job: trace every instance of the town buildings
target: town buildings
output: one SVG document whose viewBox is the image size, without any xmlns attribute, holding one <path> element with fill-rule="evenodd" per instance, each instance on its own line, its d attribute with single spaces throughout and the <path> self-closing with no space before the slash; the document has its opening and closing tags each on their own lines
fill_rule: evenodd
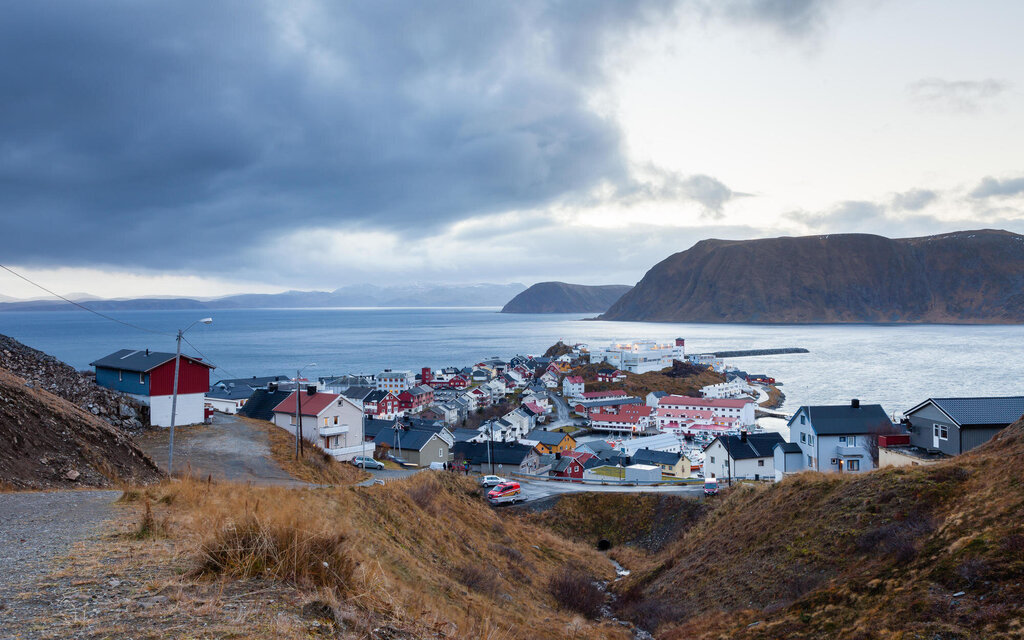
<svg viewBox="0 0 1024 640">
<path fill-rule="evenodd" d="M 415 377 L 411 371 L 395 371 L 390 369 L 386 369 L 379 373 L 374 378 L 376 389 L 390 392 L 396 395 L 403 391 L 415 385 Z"/>
<path fill-rule="evenodd" d="M 877 446 L 877 436 L 899 432 L 879 404 L 863 405 L 855 398 L 847 405 L 801 406 L 789 421 L 790 440 L 801 447 L 805 469 L 829 472 L 863 472 L 875 468 L 874 450 Z"/>
<path fill-rule="evenodd" d="M 678 337 L 673 343 L 659 343 L 655 341 L 619 342 L 590 351 L 590 363 L 605 362 L 624 371 L 635 373 L 643 373 L 660 370 L 672 366 L 673 360 L 685 360 L 685 340 Z"/>
<path fill-rule="evenodd" d="M 314 386 L 293 392 L 273 409 L 272 423 L 295 435 L 297 429 L 296 412 L 299 404 L 300 417 L 298 429 L 304 439 L 319 446 L 326 452 L 339 460 L 348 460 L 355 456 L 364 454 L 363 435 L 363 413 L 357 405 L 342 395 L 316 391 Z"/>
<path fill-rule="evenodd" d="M 717 478 L 771 479 L 775 478 L 774 460 L 775 454 L 774 449 L 777 444 L 786 444 L 780 434 L 772 432 L 767 433 L 749 434 L 745 431 L 737 435 L 720 435 L 704 448 L 705 460 L 703 466 L 703 471 L 706 478 Z"/>
<path fill-rule="evenodd" d="M 965 397 L 929 398 L 906 412 L 905 416 L 909 424 L 909 444 L 925 451 L 934 450 L 946 455 L 957 455 L 968 451 L 988 441 L 998 432 L 1024 415 L 1024 396 L 1004 397 Z"/>
</svg>

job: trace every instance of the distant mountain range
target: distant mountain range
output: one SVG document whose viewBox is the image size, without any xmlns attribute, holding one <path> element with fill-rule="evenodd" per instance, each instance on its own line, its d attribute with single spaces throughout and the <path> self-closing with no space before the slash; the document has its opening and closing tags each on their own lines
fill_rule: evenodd
<svg viewBox="0 0 1024 640">
<path fill-rule="evenodd" d="M 1005 231 L 977 230 L 916 238 L 894 239 L 864 234 L 845 234 L 738 241 L 706 240 L 655 265 L 633 289 L 613 304 L 599 319 L 630 321 L 792 323 L 898 322 L 905 323 L 1024 323 L 1024 236 Z"/>
<path fill-rule="evenodd" d="M 512 297 L 527 289 L 522 283 L 502 284 L 481 283 L 464 285 L 420 285 L 398 286 L 350 285 L 331 291 L 291 291 L 275 294 L 240 294 L 208 300 L 185 298 L 87 299 L 82 302 L 85 306 L 98 311 L 256 308 L 351 307 L 458 307 L 501 306 Z M 0 311 L 31 311 L 64 310 L 71 308 L 68 303 L 58 300 L 0 302 Z"/>
<path fill-rule="evenodd" d="M 631 289 L 630 285 L 614 285 L 592 286 L 554 282 L 543 282 L 535 284 L 517 295 L 502 308 L 502 313 L 549 313 L 602 312 L 608 309 L 614 302 Z"/>
</svg>

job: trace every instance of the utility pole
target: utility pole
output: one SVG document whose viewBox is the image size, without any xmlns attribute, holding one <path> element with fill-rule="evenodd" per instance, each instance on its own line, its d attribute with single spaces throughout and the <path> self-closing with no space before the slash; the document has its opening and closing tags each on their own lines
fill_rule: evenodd
<svg viewBox="0 0 1024 640">
<path fill-rule="evenodd" d="M 297 369 L 296 380 L 296 427 L 295 450 L 295 459 L 300 460 L 300 454 L 302 434 L 301 397 L 301 383 L 300 385 L 301 370 Z"/>
<path fill-rule="evenodd" d="M 173 478 L 173 465 L 174 433 L 176 418 L 176 408 L 178 391 L 181 350 L 181 343 L 184 333 L 197 323 L 207 324 L 208 325 L 212 323 L 212 318 L 203 318 L 192 323 L 183 330 L 179 329 L 176 336 L 176 349 L 171 411 L 170 426 L 168 460 L 168 476 Z"/>
</svg>

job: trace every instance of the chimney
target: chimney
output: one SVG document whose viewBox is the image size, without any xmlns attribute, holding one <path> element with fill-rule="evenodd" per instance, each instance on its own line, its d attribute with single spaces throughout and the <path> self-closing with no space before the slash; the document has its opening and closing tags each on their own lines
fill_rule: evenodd
<svg viewBox="0 0 1024 640">
<path fill-rule="evenodd" d="M 748 434 L 746 430 L 744 428 L 740 433 L 740 440 L 742 443 L 746 443 Z"/>
<path fill-rule="evenodd" d="M 147 357 L 148 356 L 150 355 L 150 350 L 147 348 L 145 353 Z"/>
<path fill-rule="evenodd" d="M 859 409 L 860 407 L 860 400 L 855 398 L 851 400 L 851 407 L 855 409 Z"/>
<path fill-rule="evenodd" d="M 317 393 L 316 388 L 314 385 L 311 385 L 307 386 L 307 395 L 312 396 L 313 396 Z"/>
</svg>

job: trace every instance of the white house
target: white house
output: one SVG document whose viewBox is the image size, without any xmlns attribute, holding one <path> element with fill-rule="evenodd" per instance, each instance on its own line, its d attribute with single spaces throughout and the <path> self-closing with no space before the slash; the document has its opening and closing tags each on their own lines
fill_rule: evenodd
<svg viewBox="0 0 1024 640">
<path fill-rule="evenodd" d="M 588 413 L 590 427 L 596 431 L 626 434 L 636 434 L 644 431 L 653 425 L 652 415 L 653 409 L 645 405 L 633 404 L 619 405 L 617 413 Z"/>
<path fill-rule="evenodd" d="M 311 389 L 310 392 L 295 392 L 273 408 L 273 423 L 293 434 L 296 432 L 296 406 L 298 394 L 301 393 L 301 433 L 303 438 L 319 446 L 338 460 L 348 460 L 357 455 L 362 455 L 364 446 L 363 429 L 363 412 L 355 403 L 341 395 L 319 392 Z"/>
<path fill-rule="evenodd" d="M 539 378 L 546 388 L 550 389 L 554 389 L 558 388 L 558 384 L 559 376 L 551 371 L 547 371 Z"/>
<path fill-rule="evenodd" d="M 771 479 L 775 478 L 774 458 L 775 454 L 774 449 L 776 445 L 785 443 L 781 435 L 773 432 L 756 434 L 748 434 L 744 432 L 739 435 L 724 435 L 716 437 L 703 451 L 705 457 L 703 468 L 705 478 L 720 478 Z"/>
<path fill-rule="evenodd" d="M 892 433 L 896 431 L 890 419 L 879 404 L 863 405 L 855 398 L 847 405 L 801 406 L 789 421 L 790 441 L 799 444 L 802 451 L 804 468 L 826 472 L 864 472 L 875 468 L 872 452 L 878 435 Z"/>
<path fill-rule="evenodd" d="M 585 390 L 585 382 L 581 376 L 570 375 L 564 378 L 562 384 L 562 396 L 568 399 L 582 398 Z"/>
<path fill-rule="evenodd" d="M 744 380 L 737 376 L 726 382 L 702 387 L 700 391 L 703 397 L 719 399 L 728 398 L 736 398 L 748 394 L 754 393 L 754 389 Z"/>
<path fill-rule="evenodd" d="M 678 437 L 673 434 L 665 433 L 651 436 L 647 436 L 625 439 L 616 443 L 615 450 L 630 456 L 640 450 L 647 449 L 654 451 L 662 451 L 674 453 L 682 453 L 682 448 L 681 443 Z"/>
</svg>

